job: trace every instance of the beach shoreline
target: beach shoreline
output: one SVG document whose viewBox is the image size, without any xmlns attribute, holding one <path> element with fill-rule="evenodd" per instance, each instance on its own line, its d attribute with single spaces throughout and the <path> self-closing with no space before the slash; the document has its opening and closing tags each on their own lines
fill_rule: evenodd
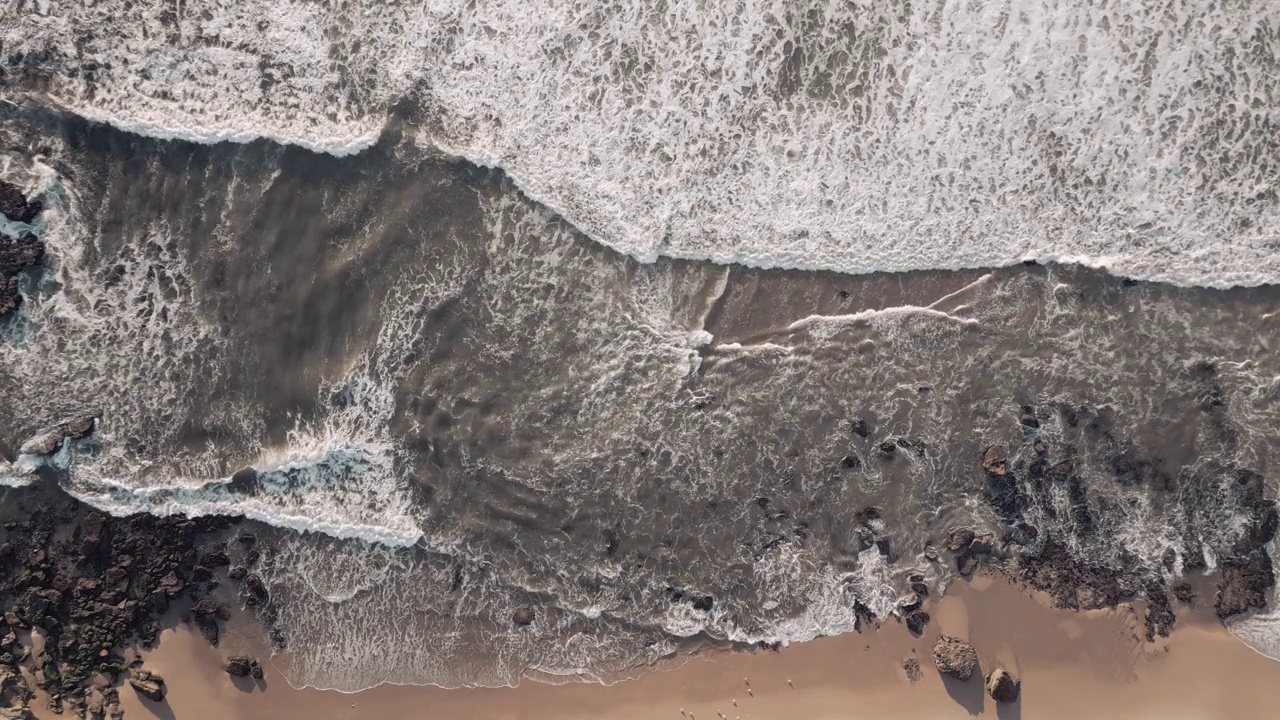
<svg viewBox="0 0 1280 720">
<path fill-rule="evenodd" d="M 892 617 L 879 623 L 881 627 L 755 653 L 716 651 L 696 655 L 677 668 L 649 672 L 634 680 L 607 685 L 576 683 L 557 685 L 526 681 L 513 688 L 448 689 L 385 685 L 355 693 L 293 688 L 269 660 L 256 626 L 245 618 L 231 622 L 219 648 L 211 647 L 184 625 L 165 630 L 156 649 L 142 652 L 142 667 L 164 676 L 170 693 L 162 704 L 141 699 L 125 682 L 119 695 L 128 718 L 308 719 L 431 717 L 449 719 L 491 718 L 507 720 L 686 718 L 811 718 L 824 720 L 997 717 L 1003 719 L 1052 720 L 1078 717 L 1177 720 L 1262 717 L 1280 702 L 1280 687 L 1266 681 L 1277 672 L 1274 663 L 1231 637 L 1202 598 L 1195 609 L 1181 607 L 1178 624 L 1167 640 L 1145 641 L 1141 604 L 1125 603 L 1111 610 L 1077 612 L 1052 607 L 1048 597 L 1010 582 L 999 570 L 984 570 L 970 579 L 956 580 L 943 597 L 924 604 L 933 619 L 918 638 Z M 970 640 L 978 652 L 980 672 L 965 683 L 940 675 L 931 657 L 932 644 L 943 634 Z M 997 703 L 984 691 L 982 676 L 999 666 L 1021 679 L 1022 695 L 1015 703 Z M 237 653 L 263 657 L 264 680 L 228 677 L 220 665 Z M 920 677 L 913 682 L 903 664 L 912 657 L 919 663 Z M 33 702 L 37 718 L 52 717 Z"/>
</svg>

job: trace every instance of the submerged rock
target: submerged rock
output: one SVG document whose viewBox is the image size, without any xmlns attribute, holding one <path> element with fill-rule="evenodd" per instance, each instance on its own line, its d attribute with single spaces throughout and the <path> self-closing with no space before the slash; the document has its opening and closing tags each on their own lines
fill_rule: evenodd
<svg viewBox="0 0 1280 720">
<path fill-rule="evenodd" d="M 933 650 L 933 661 L 940 672 L 960 680 L 965 681 L 971 677 L 978 663 L 977 653 L 970 643 L 956 638 L 943 635 L 936 643 Z"/>
<path fill-rule="evenodd" d="M 996 702 L 1003 703 L 1015 702 L 1018 698 L 1020 693 L 1020 681 L 1002 668 L 996 668 L 986 677 L 986 688 L 988 693 Z"/>
</svg>

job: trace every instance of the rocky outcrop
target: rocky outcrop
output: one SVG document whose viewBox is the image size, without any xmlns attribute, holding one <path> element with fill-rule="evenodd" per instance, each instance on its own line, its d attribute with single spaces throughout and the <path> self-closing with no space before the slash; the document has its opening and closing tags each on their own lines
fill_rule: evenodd
<svg viewBox="0 0 1280 720">
<path fill-rule="evenodd" d="M 156 702 L 160 702 L 164 700 L 167 690 L 163 678 L 157 674 L 144 670 L 139 672 L 137 676 L 129 679 L 129 683 L 139 695 Z"/>
<path fill-rule="evenodd" d="M 962 681 L 967 681 L 972 675 L 978 664 L 977 654 L 971 644 L 960 639 L 943 635 L 936 643 L 933 650 L 933 661 L 940 672 Z"/>
<path fill-rule="evenodd" d="M 1017 701 L 1020 693 L 1020 681 L 1004 669 L 996 667 L 986 678 L 986 690 L 993 700 L 999 703 L 1009 703 Z"/>
<path fill-rule="evenodd" d="M 31 233 L 24 233 L 15 238 L 0 232 L 0 319 L 17 310 L 23 300 L 18 287 L 18 275 L 40 264 L 44 256 L 44 244 Z M 37 200 L 28 201 L 24 193 L 18 187 L 0 180 L 0 213 L 10 220 L 29 224 L 36 218 L 43 208 L 41 201 Z"/>
<path fill-rule="evenodd" d="M 1246 556 L 1234 558 L 1223 563 L 1215 601 L 1215 611 L 1219 617 L 1224 618 L 1256 608 L 1262 608 L 1266 606 L 1268 590 L 1276 584 L 1271 560 L 1263 550 L 1259 549 Z"/>
<path fill-rule="evenodd" d="M 216 580 L 196 581 L 192 575 L 201 549 L 219 545 L 232 521 L 221 518 L 190 519 L 144 515 L 116 518 L 86 507 L 65 494 L 55 483 L 43 478 L 28 487 L 0 489 L 0 605 L 0 666 L 5 656 L 19 662 L 32 651 L 29 638 L 36 629 L 44 638 L 43 648 L 32 664 L 39 670 L 35 676 L 56 710 L 69 703 L 78 712 L 87 701 L 84 690 L 99 676 L 119 680 L 126 668 L 120 649 L 153 644 L 160 631 L 159 614 L 182 596 L 205 597 Z M 139 694 L 152 693 L 162 681 L 139 674 L 132 678 Z M 116 704 L 103 701 L 104 714 Z"/>
<path fill-rule="evenodd" d="M 15 239 L 0 232 L 0 319 L 17 310 L 23 300 L 19 290 L 18 275 L 40 264 L 44 256 L 44 245 L 33 235 L 27 234 Z"/>
<path fill-rule="evenodd" d="M 86 413 L 65 418 L 24 441 L 20 447 L 20 453 L 45 456 L 51 455 L 60 450 L 64 442 L 78 440 L 88 437 L 95 430 L 97 422 L 97 413 Z"/>
<path fill-rule="evenodd" d="M 966 528 L 954 528 L 949 533 L 946 545 L 947 550 L 953 553 L 957 570 L 963 576 L 971 575 L 977 568 L 983 558 L 991 553 L 994 548 L 994 536 L 990 534 L 977 535 L 973 530 Z"/>
<path fill-rule="evenodd" d="M 8 182 L 0 181 L 0 213 L 12 221 L 30 224 L 40 213 L 43 209 L 43 204 L 40 199 L 28 200 L 25 193 L 17 186 Z"/>
</svg>

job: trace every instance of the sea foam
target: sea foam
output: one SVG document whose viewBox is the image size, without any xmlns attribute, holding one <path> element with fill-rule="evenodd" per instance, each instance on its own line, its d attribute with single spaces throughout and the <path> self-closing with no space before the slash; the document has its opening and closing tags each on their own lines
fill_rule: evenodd
<svg viewBox="0 0 1280 720">
<path fill-rule="evenodd" d="M 74 112 L 144 134 L 209 142 L 266 138 L 342 155 L 369 146 L 394 106 L 417 108 L 423 141 L 479 164 L 504 168 L 527 194 L 559 212 L 593 238 L 647 262 L 665 256 L 758 266 L 864 272 L 1009 265 L 1024 260 L 1079 263 L 1142 279 L 1217 287 L 1280 282 L 1280 211 L 1272 178 L 1280 174 L 1276 144 L 1280 6 L 1026 2 L 881 4 L 771 1 L 653 4 L 632 0 L 604 4 L 558 0 L 319 5 L 303 1 L 184 4 L 177 13 L 162 3 L 57 4 L 18 16 L 4 35 L 14 76 L 32 73 L 48 80 L 48 96 Z"/>
</svg>

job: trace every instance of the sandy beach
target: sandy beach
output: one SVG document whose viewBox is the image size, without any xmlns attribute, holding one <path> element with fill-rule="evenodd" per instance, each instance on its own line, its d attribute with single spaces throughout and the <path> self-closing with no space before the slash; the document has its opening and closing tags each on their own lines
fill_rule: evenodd
<svg viewBox="0 0 1280 720">
<path fill-rule="evenodd" d="M 162 704 L 143 700 L 126 685 L 120 692 L 127 718 L 281 720 L 428 718 L 455 720 L 649 719 L 653 718 L 862 720 L 903 718 L 960 719 L 977 716 L 1032 720 L 1119 719 L 1200 720 L 1273 717 L 1280 700 L 1277 665 L 1238 642 L 1202 610 L 1181 609 L 1178 624 L 1169 640 L 1149 643 L 1142 639 L 1141 606 L 1123 605 L 1118 610 L 1078 613 L 1051 608 L 1044 598 L 989 572 L 953 583 L 944 597 L 925 604 L 933 619 L 920 637 L 912 637 L 903 624 L 890 618 L 880 628 L 752 654 L 716 653 L 614 685 L 522 683 L 518 688 L 445 690 L 437 688 L 384 686 L 354 694 L 293 688 L 267 660 L 265 680 L 232 679 L 220 669 L 226 657 L 235 653 L 263 654 L 249 622 L 236 623 L 216 650 L 184 626 L 165 630 L 156 649 L 144 654 L 144 667 L 165 676 L 170 694 Z M 978 676 L 964 683 L 940 676 L 930 659 L 931 649 L 940 633 L 966 638 L 976 646 L 983 674 L 998 666 L 1012 671 L 1023 680 L 1020 702 L 1000 706 L 984 693 Z M 903 669 L 904 659 L 918 658 L 922 675 L 914 684 Z"/>
</svg>

